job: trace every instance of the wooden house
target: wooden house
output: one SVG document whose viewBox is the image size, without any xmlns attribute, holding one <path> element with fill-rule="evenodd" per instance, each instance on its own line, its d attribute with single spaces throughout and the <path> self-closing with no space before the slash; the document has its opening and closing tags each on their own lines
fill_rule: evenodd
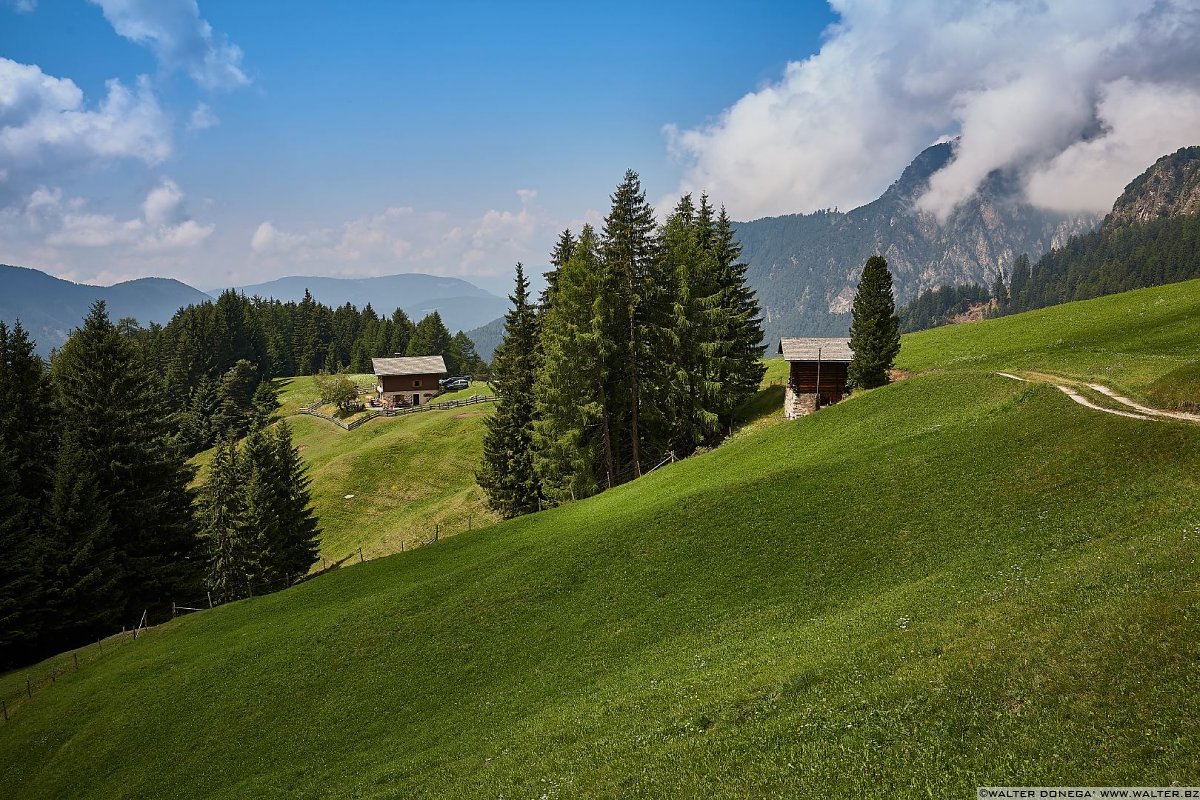
<svg viewBox="0 0 1200 800">
<path fill-rule="evenodd" d="M 377 376 L 377 398 L 386 405 L 396 407 L 416 406 L 426 403 L 441 390 L 438 379 L 446 374 L 447 370 L 442 356 L 430 356 L 382 358 L 372 358 L 373 373 Z"/>
<path fill-rule="evenodd" d="M 779 352 L 789 363 L 789 375 L 786 388 L 784 409 L 786 418 L 793 419 L 812 413 L 823 406 L 840 401 L 847 392 L 848 368 L 853 355 L 847 338 L 781 338 Z"/>
</svg>

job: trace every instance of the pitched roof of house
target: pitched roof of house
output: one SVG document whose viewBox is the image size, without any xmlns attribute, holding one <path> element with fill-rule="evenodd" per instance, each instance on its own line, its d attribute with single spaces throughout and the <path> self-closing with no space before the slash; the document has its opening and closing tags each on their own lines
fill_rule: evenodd
<svg viewBox="0 0 1200 800">
<path fill-rule="evenodd" d="M 372 358 L 373 373 L 378 376 L 389 376 L 439 374 L 447 371 L 443 357 L 437 354 L 436 356 L 399 357 L 393 358 Z"/>
<path fill-rule="evenodd" d="M 848 338 L 781 338 L 778 352 L 788 361 L 818 361 L 818 352 L 820 360 L 831 362 L 851 362 L 853 355 Z"/>
</svg>

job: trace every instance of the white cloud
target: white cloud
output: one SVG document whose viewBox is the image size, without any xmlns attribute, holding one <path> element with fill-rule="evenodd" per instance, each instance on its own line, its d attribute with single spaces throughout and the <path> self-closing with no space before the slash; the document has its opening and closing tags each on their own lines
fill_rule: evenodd
<svg viewBox="0 0 1200 800">
<path fill-rule="evenodd" d="M 1026 188 L 1030 199 L 1040 206 L 1065 211 L 1080 209 L 1107 210 L 1128 183 L 1148 166 L 1147 153 L 1162 155 L 1200 142 L 1200 92 L 1189 88 L 1149 85 L 1122 79 L 1106 87 L 1097 105 L 1098 115 L 1103 128 L 1101 135 L 1074 143 L 1030 174 Z M 1107 202 L 1104 209 L 1097 208 L 1100 202 Z"/>
<path fill-rule="evenodd" d="M 528 258 L 531 247 L 553 233 L 553 223 L 533 204 L 537 194 L 535 190 L 517 190 L 520 209 L 491 209 L 476 218 L 465 220 L 437 211 L 417 211 L 410 207 L 390 208 L 381 213 L 351 220 L 338 227 L 294 232 L 279 229 L 271 220 L 260 224 L 251 237 L 250 248 L 259 265 L 308 263 L 348 274 L 388 274 L 408 269 L 441 274 L 503 275 L 518 260 Z"/>
<path fill-rule="evenodd" d="M 221 34 L 214 34 L 211 25 L 200 16 L 196 0 L 90 0 L 102 9 L 105 17 L 120 36 L 151 49 L 162 66 L 168 70 L 183 69 L 201 86 L 208 89 L 229 89 L 247 85 L 250 81 L 241 66 L 243 51 Z"/>
<path fill-rule="evenodd" d="M 37 0 L 11 0 L 11 4 L 14 10 L 19 13 L 31 13 L 37 9 Z"/>
<path fill-rule="evenodd" d="M 49 176 L 116 159 L 133 159 L 155 166 L 167 158 L 172 149 L 170 121 L 159 106 L 146 79 L 141 78 L 133 90 L 116 80 L 107 81 L 107 95 L 97 108 L 90 109 L 85 106 L 83 93 L 73 81 L 45 74 L 38 66 L 22 64 L 0 56 L 0 170 L 6 174 L 5 182 L 10 192 L 29 191 L 35 183 Z"/>
<path fill-rule="evenodd" d="M 209 105 L 203 103 L 199 103 L 190 116 L 187 125 L 188 131 L 196 131 L 208 129 L 217 126 L 220 121 Z"/>
<path fill-rule="evenodd" d="M 954 161 L 938 174 L 921 206 L 940 216 L 971 195 L 990 170 L 1010 167 L 1027 176 L 1031 198 L 1050 208 L 1106 211 L 1116 194 L 1096 194 L 1133 177 L 1161 155 L 1183 143 L 1196 144 L 1200 133 L 1189 113 L 1171 113 L 1172 103 L 1189 107 L 1200 86 L 1200 4 L 1195 0 L 1066 0 L 1049 4 L 1035 0 L 913 0 L 891 3 L 868 0 L 832 0 L 839 17 L 818 54 L 787 66 L 781 79 L 747 95 L 706 124 L 687 130 L 665 126 L 669 151 L 686 165 L 681 191 L 707 190 L 740 218 L 861 204 L 877 196 L 922 147 L 942 136 L 961 136 Z M 1090 153 L 1120 153 L 1119 167 L 1080 169 Z M 1129 95 L 1138 93 L 1154 100 L 1138 103 Z"/>
<path fill-rule="evenodd" d="M 61 190 L 38 187 L 21 202 L 0 210 L 0 240 L 3 244 L 0 260 L 10 263 L 23 263 L 39 267 L 128 258 L 148 254 L 180 253 L 198 247 L 212 234 L 214 225 L 201 225 L 187 215 L 182 191 L 174 181 L 164 178 L 146 195 L 140 216 L 125 218 L 90 210 L 88 202 L 82 198 L 65 198 Z"/>
</svg>

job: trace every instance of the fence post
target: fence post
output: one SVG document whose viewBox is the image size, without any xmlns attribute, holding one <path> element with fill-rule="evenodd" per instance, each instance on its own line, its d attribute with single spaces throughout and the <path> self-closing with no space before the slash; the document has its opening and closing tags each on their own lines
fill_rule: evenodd
<svg viewBox="0 0 1200 800">
<path fill-rule="evenodd" d="M 472 515 L 468 515 L 468 531 L 472 530 Z"/>
<path fill-rule="evenodd" d="M 102 654 L 103 647 L 102 646 L 102 639 L 98 638 L 97 643 L 98 648 Z"/>
<path fill-rule="evenodd" d="M 172 601 L 172 618 L 173 620 L 176 616 L 176 605 L 175 601 Z"/>
<path fill-rule="evenodd" d="M 211 610 L 213 608 L 213 604 L 211 595 L 211 591 L 207 591 L 209 592 L 206 592 L 208 601 L 208 606 Z"/>
<path fill-rule="evenodd" d="M 364 563 L 365 560 L 363 556 L 362 547 L 358 547 L 358 552 L 360 556 L 360 563 Z"/>
<path fill-rule="evenodd" d="M 440 524 L 435 524 L 435 535 L 434 540 L 436 543 L 439 539 L 440 533 Z"/>
<path fill-rule="evenodd" d="M 78 671 L 79 669 L 79 664 L 78 653 L 74 652 L 73 654 L 75 670 Z"/>
</svg>

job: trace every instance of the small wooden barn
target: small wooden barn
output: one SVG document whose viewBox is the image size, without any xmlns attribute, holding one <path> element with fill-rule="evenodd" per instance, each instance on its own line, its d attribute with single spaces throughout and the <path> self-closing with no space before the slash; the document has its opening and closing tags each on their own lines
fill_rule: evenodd
<svg viewBox="0 0 1200 800">
<path fill-rule="evenodd" d="M 786 388 L 784 409 L 786 418 L 793 419 L 812 413 L 821 407 L 840 401 L 847 392 L 848 368 L 853 355 L 847 338 L 781 338 L 778 352 L 789 364 L 789 375 Z"/>
<path fill-rule="evenodd" d="M 447 370 L 442 355 L 433 356 L 378 358 L 372 358 L 373 373 L 377 376 L 376 392 L 379 400 L 386 405 L 396 407 L 417 406 L 428 402 L 440 389 L 438 379 L 446 374 Z"/>
</svg>

